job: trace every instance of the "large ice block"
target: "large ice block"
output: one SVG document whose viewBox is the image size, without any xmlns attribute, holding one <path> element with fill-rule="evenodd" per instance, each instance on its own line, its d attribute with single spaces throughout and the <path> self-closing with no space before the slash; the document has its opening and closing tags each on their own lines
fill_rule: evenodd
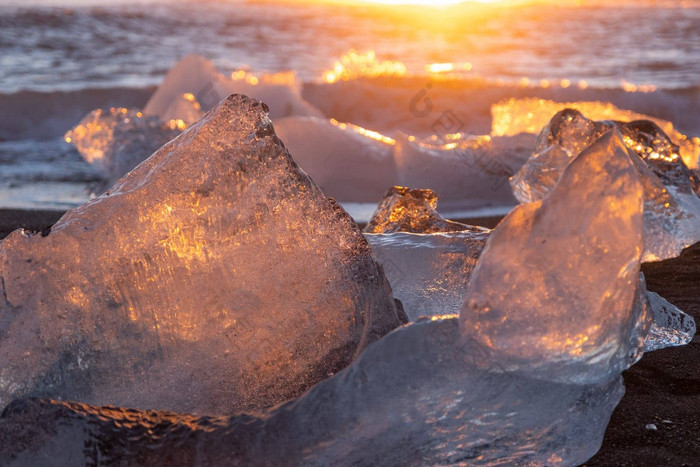
<svg viewBox="0 0 700 467">
<path fill-rule="evenodd" d="M 596 141 L 603 133 L 615 130 L 619 132 L 619 139 L 610 142 L 609 151 L 626 151 L 636 167 L 643 185 L 645 200 L 645 261 L 658 260 L 677 256 L 682 249 L 700 240 L 700 199 L 697 194 L 700 189 L 700 182 L 695 174 L 685 164 L 679 154 L 678 146 L 673 143 L 656 124 L 650 121 L 636 121 L 627 123 L 608 121 L 593 122 L 576 110 L 566 109 L 556 114 L 539 135 L 534 153 L 517 174 L 510 179 L 515 196 L 523 203 L 541 199 L 555 186 L 565 168 L 581 150 Z"/>
<path fill-rule="evenodd" d="M 164 121 L 154 116 L 146 117 L 137 109 L 111 108 L 104 110 L 98 109 L 89 113 L 72 129 L 65 134 L 65 141 L 74 145 L 83 158 L 97 169 L 106 180 L 102 190 L 110 186 L 163 145 L 181 133 L 185 126 L 185 122 L 172 120 Z"/>
<path fill-rule="evenodd" d="M 494 358 L 513 368 L 544 378 L 584 383 L 605 380 L 625 369 L 639 357 L 652 317 L 640 299 L 639 267 L 643 250 L 643 190 L 639 175 L 616 131 L 611 131 L 580 153 L 564 171 L 559 182 L 543 200 L 518 206 L 493 231 L 471 277 L 461 315 L 463 333 L 474 338 L 493 352 Z"/>
<path fill-rule="evenodd" d="M 469 230 L 479 232 L 488 232 L 489 230 L 444 219 L 437 211 L 438 195 L 435 191 L 428 189 L 412 189 L 407 187 L 393 186 L 387 191 L 364 230 L 365 233 L 389 233 L 396 232 L 429 233 L 462 231 Z"/>
<path fill-rule="evenodd" d="M 300 398 L 264 414 L 208 418 L 37 400 L 13 401 L 0 419 L 0 459 L 5 465 L 62 464 L 88 464 L 93 462 L 147 465 L 177 464 L 200 465 L 271 465 L 308 466 L 345 465 L 580 465 L 596 453 L 600 446 L 610 415 L 624 393 L 620 375 L 599 383 L 582 385 L 538 379 L 510 372 L 486 358 L 487 352 L 475 341 L 461 343 L 457 318 L 416 323 L 399 329 L 371 345 L 350 367 L 320 384 Z"/>
<path fill-rule="evenodd" d="M 391 138 L 355 125 L 313 117 L 289 117 L 275 121 L 276 132 L 283 141 L 303 170 L 307 172 L 328 196 L 332 196 L 342 202 L 378 202 L 388 187 L 397 183 L 396 167 L 393 156 L 395 141 Z"/>
<path fill-rule="evenodd" d="M 523 133 L 532 133 L 537 134 L 550 120 L 553 114 L 565 109 L 576 109 L 592 120 L 611 120 L 627 122 L 638 120 L 648 120 L 652 121 L 679 146 L 681 156 L 688 167 L 692 169 L 699 169 L 700 147 L 700 138 L 687 136 L 675 129 L 673 123 L 659 118 L 619 108 L 609 102 L 591 101 L 567 102 L 557 102 L 550 100 L 534 98 L 513 98 L 496 103 L 491 107 L 492 121 L 492 136 L 511 136 Z"/>
<path fill-rule="evenodd" d="M 291 399 L 346 365 L 366 346 L 401 323 L 388 283 L 355 222 L 301 171 L 276 136 L 263 103 L 233 95 L 136 168 L 102 196 L 67 213 L 49 232 L 15 231 L 0 244 L 0 406 L 21 395 L 39 395 L 92 403 L 204 413 L 222 413 L 258 409 Z"/>
<path fill-rule="evenodd" d="M 275 119 L 295 115 L 323 117 L 322 113 L 301 97 L 300 85 L 292 74 L 286 73 L 256 76 L 244 71 L 235 72 L 229 77 L 219 73 L 213 63 L 198 55 L 191 54 L 186 56 L 176 63 L 167 73 L 162 84 L 157 89 L 144 108 L 144 114 L 170 118 L 183 118 L 183 116 L 171 114 L 172 104 L 186 94 L 192 94 L 203 110 L 207 111 L 231 94 L 244 94 L 263 101 L 269 105 L 271 118 Z"/>
</svg>

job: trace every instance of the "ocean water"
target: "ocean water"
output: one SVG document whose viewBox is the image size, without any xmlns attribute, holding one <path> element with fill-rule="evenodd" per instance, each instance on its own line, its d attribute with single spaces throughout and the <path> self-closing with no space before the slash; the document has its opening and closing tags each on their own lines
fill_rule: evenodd
<svg viewBox="0 0 700 467">
<path fill-rule="evenodd" d="M 212 60 L 224 74 L 244 68 L 259 72 L 294 71 L 303 83 L 303 95 L 330 117 L 352 121 L 353 115 L 333 115 L 334 103 L 348 100 L 349 83 L 329 83 L 327 71 L 352 48 L 360 53 L 373 51 L 378 61 L 395 61 L 405 65 L 405 74 L 377 86 L 406 87 L 408 99 L 431 80 L 431 72 L 445 69 L 441 64 L 452 63 L 450 90 L 463 88 L 469 97 L 453 104 L 464 115 L 465 131 L 488 132 L 489 106 L 502 98 L 530 96 L 561 100 L 606 100 L 622 107 L 673 121 L 679 129 L 693 136 L 700 135 L 700 117 L 697 112 L 700 90 L 700 1 L 590 2 L 559 2 L 508 7 L 468 3 L 452 8 L 387 7 L 277 2 L 152 0 L 105 5 L 92 0 L 52 0 L 19 2 L 0 0 L 0 207 L 54 207 L 62 209 L 84 202 L 97 175 L 60 136 L 93 108 L 115 106 L 142 107 L 165 74 L 182 57 L 193 52 Z M 376 117 L 383 109 L 373 108 L 355 123 L 388 133 L 397 130 L 420 132 L 418 127 L 387 124 L 391 119 Z M 377 107 L 372 101 L 358 101 L 355 107 Z"/>
</svg>

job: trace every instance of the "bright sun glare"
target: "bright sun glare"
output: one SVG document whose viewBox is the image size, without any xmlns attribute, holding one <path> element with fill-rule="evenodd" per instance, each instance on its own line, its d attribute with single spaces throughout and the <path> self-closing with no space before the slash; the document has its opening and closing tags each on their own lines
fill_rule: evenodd
<svg viewBox="0 0 700 467">
<path fill-rule="evenodd" d="M 396 5 L 403 4 L 431 6 L 447 6 L 465 3 L 465 0 L 357 0 L 358 3 L 370 3 L 383 4 Z M 481 3 L 493 3 L 501 0 L 471 0 Z"/>
</svg>

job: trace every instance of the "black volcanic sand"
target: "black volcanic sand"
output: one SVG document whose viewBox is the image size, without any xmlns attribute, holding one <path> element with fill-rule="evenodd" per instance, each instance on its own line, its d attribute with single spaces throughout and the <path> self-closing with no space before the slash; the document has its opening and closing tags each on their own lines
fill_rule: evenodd
<svg viewBox="0 0 700 467">
<path fill-rule="evenodd" d="M 639 362 L 623 374 L 626 390 L 625 395 L 611 417 L 602 447 L 598 453 L 585 466 L 700 466 L 700 337 L 696 337 L 689 345 L 646 353 Z M 700 322 L 700 242 L 684 250 L 680 257 L 656 263 L 647 263 L 642 266 L 649 290 L 656 292 Z M 59 219 L 63 212 L 53 211 L 0 210 L 0 239 L 19 226 L 41 232 Z M 494 227 L 501 217 L 459 219 L 460 222 Z M 653 424 L 656 430 L 646 428 Z"/>
</svg>

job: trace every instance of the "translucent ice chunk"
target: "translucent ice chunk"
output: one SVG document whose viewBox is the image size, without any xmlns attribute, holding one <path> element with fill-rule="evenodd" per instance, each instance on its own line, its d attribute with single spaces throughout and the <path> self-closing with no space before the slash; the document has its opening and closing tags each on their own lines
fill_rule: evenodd
<svg viewBox="0 0 700 467">
<path fill-rule="evenodd" d="M 260 414 L 218 418 L 200 418 L 35 400 L 19 400 L 8 407 L 0 421 L 0 459 L 29 464 L 48 457 L 57 462 L 82 462 L 89 458 L 158 464 L 174 458 L 205 464 L 248 463 L 299 465 L 374 465 L 388 458 L 392 464 L 424 464 L 495 463 L 515 465 L 582 464 L 599 449 L 608 419 L 624 392 L 619 373 L 637 357 L 650 322 L 640 298 L 639 263 L 642 250 L 642 186 L 627 154 L 598 151 L 587 148 L 565 171 L 560 183 L 545 200 L 516 208 L 492 233 L 470 281 L 460 319 L 432 317 L 400 328 L 369 346 L 348 368 L 324 381 L 298 399 Z"/>
<path fill-rule="evenodd" d="M 75 146 L 83 158 L 98 169 L 107 182 L 106 187 L 111 185 L 145 159 L 157 149 L 181 133 L 185 126 L 183 122 L 171 121 L 165 122 L 156 117 L 144 117 L 139 110 L 122 108 L 112 108 L 107 110 L 95 110 L 86 115 L 76 127 L 66 133 L 65 140 Z"/>
<path fill-rule="evenodd" d="M 444 144 L 438 144 L 428 141 L 420 141 L 415 138 L 399 133 L 395 153 L 399 183 L 404 186 L 412 186 L 430 188 L 440 193 L 444 208 L 458 208 L 489 205 L 506 205 L 515 203 L 507 182 L 508 178 L 518 170 L 529 155 L 516 145 L 497 146 L 489 136 L 466 138 Z"/>
<path fill-rule="evenodd" d="M 321 383 L 299 399 L 264 414 L 209 418 L 37 400 L 21 400 L 11 403 L 0 419 L 0 459 L 7 465 L 34 465 L 48 458 L 56 465 L 89 463 L 95 457 L 106 463 L 162 465 L 176 460 L 199 465 L 236 465 L 241 464 L 318 466 L 333 465 L 579 465 L 598 452 L 610 415 L 624 393 L 621 376 L 595 384 L 580 385 L 537 379 L 507 371 L 488 360 L 486 350 L 473 340 L 460 344 L 458 319 L 419 322 L 399 329 L 367 348 L 351 367 Z"/>
<path fill-rule="evenodd" d="M 191 94 L 205 111 L 215 106 L 218 102 L 231 94 L 244 94 L 268 103 L 270 110 L 270 117 L 274 119 L 295 115 L 301 115 L 323 117 L 322 113 L 302 98 L 297 81 L 287 73 L 279 75 L 258 77 L 244 72 L 235 72 L 230 78 L 218 72 L 213 63 L 198 55 L 188 55 L 175 64 L 169 71 L 163 81 L 144 108 L 144 114 L 158 116 L 162 118 L 184 118 L 178 115 L 174 116 L 169 111 L 174 102 L 187 93 Z"/>
<path fill-rule="evenodd" d="M 419 234 L 401 232 L 378 234 L 365 234 L 390 283 L 395 298 L 400 300 L 409 319 L 413 321 L 422 316 L 434 316 L 455 315 L 459 313 L 464 301 L 468 280 L 488 237 L 488 228 L 481 231 L 475 230 L 447 233 Z"/>
<path fill-rule="evenodd" d="M 426 234 L 398 233 L 380 234 L 365 234 L 390 283 L 394 296 L 400 300 L 410 321 L 415 321 L 424 317 L 457 315 L 462 308 L 469 278 L 485 245 L 488 235 L 487 230 L 483 232 L 461 232 Z M 657 294 L 647 291 L 642 277 L 639 288 L 640 294 L 639 300 L 655 317 L 645 342 L 644 353 L 669 347 L 689 344 L 695 333 L 695 323 L 693 317 L 686 314 Z"/>
<path fill-rule="evenodd" d="M 367 345 L 401 323 L 388 283 L 355 222 L 336 204 L 328 200 L 308 176 L 299 169 L 276 136 L 263 104 L 241 96 L 231 96 L 136 168 L 105 194 L 65 215 L 48 233 L 14 232 L 0 244 L 0 406 L 21 395 L 41 395 L 93 403 L 205 413 L 223 413 L 262 408 L 294 397 L 349 363 Z"/>
<path fill-rule="evenodd" d="M 648 299 L 654 317 L 654 321 L 649 332 L 645 345 L 645 352 L 656 350 L 672 346 L 686 345 L 691 341 L 696 331 L 696 326 L 693 317 L 685 313 L 654 292 L 648 292 Z"/>
<path fill-rule="evenodd" d="M 377 133 L 360 127 L 331 120 L 312 117 L 291 117 L 274 121 L 277 133 L 300 165 L 319 185 L 325 194 L 344 202 L 378 202 L 388 187 L 396 184 L 397 178 L 393 155 L 395 140 Z"/>
<path fill-rule="evenodd" d="M 437 193 L 429 189 L 411 189 L 406 187 L 394 186 L 388 190 L 364 230 L 367 233 L 382 233 L 401 232 L 424 233 L 449 232 L 469 230 L 481 232 L 489 230 L 443 219 L 437 211 L 438 199 Z"/>
<path fill-rule="evenodd" d="M 564 169 L 582 149 L 597 141 L 601 134 L 614 129 L 620 132 L 620 137 L 608 151 L 626 150 L 637 168 L 643 185 L 645 198 L 645 260 L 649 261 L 674 257 L 684 248 L 700 240 L 700 199 L 697 194 L 700 189 L 700 182 L 695 174 L 687 168 L 679 154 L 678 148 L 661 130 L 657 125 L 649 121 L 637 121 L 626 123 L 607 121 L 595 122 L 588 119 L 575 109 L 565 109 L 554 116 L 538 137 L 534 154 L 511 180 L 513 191 L 517 198 L 523 202 L 535 201 L 546 195 L 557 182 Z"/>
<path fill-rule="evenodd" d="M 680 147 L 680 154 L 687 166 L 692 169 L 699 169 L 700 145 L 700 138 L 690 138 L 676 130 L 671 122 L 646 115 L 619 108 L 608 102 L 590 101 L 570 102 L 562 103 L 549 100 L 534 98 L 513 98 L 495 104 L 491 107 L 492 121 L 492 136 L 511 136 L 523 133 L 538 133 L 550 121 L 551 116 L 564 109 L 576 109 L 592 120 L 611 120 L 627 122 L 638 120 L 651 120 Z"/>
<path fill-rule="evenodd" d="M 509 365 L 540 377 L 562 381 L 589 382 L 605 380 L 627 368 L 638 356 L 651 319 L 639 299 L 639 268 L 643 246 L 642 224 L 643 212 L 643 193 L 640 178 L 625 148 L 619 142 L 619 132 L 609 132 L 578 155 L 563 173 L 559 182 L 544 200 L 518 206 L 493 231 L 470 280 L 460 318 L 465 335 L 472 336 Z"/>
</svg>

